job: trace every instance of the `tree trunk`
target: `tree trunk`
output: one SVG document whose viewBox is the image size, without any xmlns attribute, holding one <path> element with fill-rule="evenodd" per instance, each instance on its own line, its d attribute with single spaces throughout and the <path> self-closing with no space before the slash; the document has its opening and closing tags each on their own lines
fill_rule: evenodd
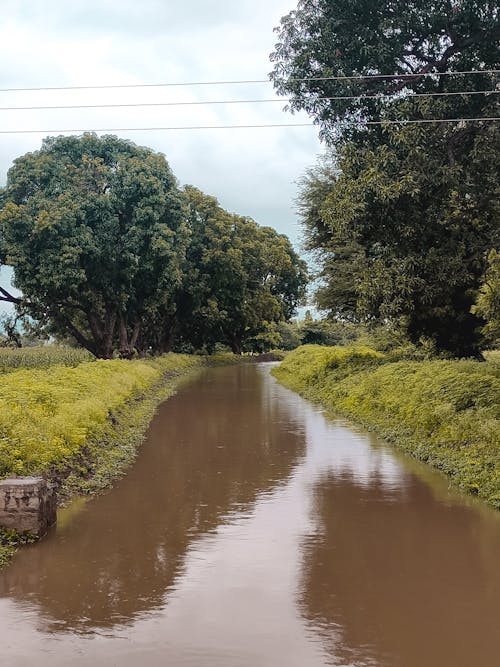
<svg viewBox="0 0 500 667">
<path fill-rule="evenodd" d="M 113 348 L 115 329 L 117 317 L 117 313 L 116 309 L 113 305 L 107 304 L 106 307 L 104 323 L 104 348 L 107 356 L 104 358 L 112 358 L 113 354 Z"/>
<path fill-rule="evenodd" d="M 75 339 L 79 344 L 90 352 L 95 356 L 99 356 L 96 349 L 95 340 L 91 341 L 84 336 L 82 332 L 67 318 L 65 318 L 65 323 L 68 329 Z"/>
<path fill-rule="evenodd" d="M 128 332 L 126 317 L 121 312 L 118 317 L 119 346 L 119 354 L 120 358 L 125 359 L 132 359 L 134 352 L 134 345 L 129 337 Z"/>
<path fill-rule="evenodd" d="M 130 346 L 133 351 L 135 347 L 136 347 L 140 332 L 141 326 L 141 322 L 137 321 L 134 326 L 131 336 L 130 341 Z"/>
<path fill-rule="evenodd" d="M 233 353 L 233 354 L 240 355 L 242 354 L 242 342 L 240 338 L 236 336 L 232 336 L 229 341 L 230 347 Z"/>
<path fill-rule="evenodd" d="M 175 338 L 175 333 L 177 322 L 175 315 L 173 316 L 165 317 L 161 334 L 160 334 L 158 342 L 158 350 L 161 354 L 165 354 L 171 351 Z"/>
<path fill-rule="evenodd" d="M 161 354 L 165 354 L 171 351 L 173 343 L 174 335 L 173 337 L 174 332 L 172 327 L 162 335 L 160 339 L 159 346 L 159 351 Z"/>
<path fill-rule="evenodd" d="M 116 308 L 110 304 L 106 304 L 105 311 L 104 321 L 100 321 L 97 315 L 93 312 L 88 312 L 87 317 L 93 340 L 93 348 L 92 353 L 99 358 L 108 359 L 112 358 L 113 354 L 113 344 L 117 317 Z"/>
</svg>

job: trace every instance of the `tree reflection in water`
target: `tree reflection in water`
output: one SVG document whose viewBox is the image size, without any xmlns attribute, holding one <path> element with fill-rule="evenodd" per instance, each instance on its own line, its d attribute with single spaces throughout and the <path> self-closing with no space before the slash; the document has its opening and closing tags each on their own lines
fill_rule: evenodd
<svg viewBox="0 0 500 667">
<path fill-rule="evenodd" d="M 306 620 L 321 636 L 332 657 L 333 664 L 380 665 L 387 667 L 465 667 L 494 664 L 500 654 L 500 572 L 498 557 L 500 553 L 500 526 L 489 511 L 481 515 L 460 503 L 437 503 L 431 488 L 416 477 L 407 475 L 404 486 L 389 484 L 376 470 L 361 484 L 358 477 L 345 471 L 332 471 L 315 484 L 313 514 L 319 529 L 303 541 L 303 569 L 299 605 Z"/>
</svg>

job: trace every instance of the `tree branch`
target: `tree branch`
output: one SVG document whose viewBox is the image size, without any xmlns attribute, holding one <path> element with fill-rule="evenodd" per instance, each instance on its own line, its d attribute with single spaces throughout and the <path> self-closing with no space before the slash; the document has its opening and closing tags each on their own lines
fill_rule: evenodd
<svg viewBox="0 0 500 667">
<path fill-rule="evenodd" d="M 392 93 L 398 92 L 407 86 L 408 84 L 418 80 L 430 72 L 434 67 L 438 70 L 446 65 L 450 57 L 456 53 L 462 47 L 452 43 L 444 52 L 440 59 L 429 62 L 411 77 L 405 77 L 405 79 L 399 83 L 395 85 L 391 92 Z"/>
<path fill-rule="evenodd" d="M 11 303 L 15 304 L 19 304 L 21 303 L 21 299 L 12 295 L 6 290 L 2 287 L 0 285 L 0 301 L 8 302 Z"/>
<path fill-rule="evenodd" d="M 410 83 L 419 79 L 424 75 L 429 73 L 435 68 L 437 72 L 443 71 L 451 57 L 456 53 L 482 39 L 491 39 L 494 43 L 500 34 L 500 28 L 495 28 L 488 36 L 478 31 L 462 41 L 456 41 L 446 48 L 439 58 L 429 62 L 411 77 L 407 77 L 393 88 L 390 92 L 395 93 L 401 90 Z M 419 55 L 420 59 L 425 59 L 425 56 Z M 402 55 L 408 55 L 405 51 Z"/>
<path fill-rule="evenodd" d="M 66 325 L 73 336 L 77 341 L 81 345 L 86 349 L 96 356 L 96 348 L 94 344 L 82 334 L 80 330 L 67 318 L 65 316 L 64 320 Z"/>
</svg>

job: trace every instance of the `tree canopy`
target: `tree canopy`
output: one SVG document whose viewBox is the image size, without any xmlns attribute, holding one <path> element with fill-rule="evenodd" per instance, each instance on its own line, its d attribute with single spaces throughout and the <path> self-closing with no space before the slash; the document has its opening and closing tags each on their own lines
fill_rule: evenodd
<svg viewBox="0 0 500 667">
<path fill-rule="evenodd" d="M 418 117 L 433 110 L 432 97 L 408 99 L 408 93 L 430 94 L 493 89 L 491 74 L 449 74 L 453 72 L 498 69 L 498 45 L 500 30 L 497 3 L 486 0 L 386 0 L 374 4 L 372 0 L 299 0 L 297 9 L 282 18 L 280 27 L 276 29 L 279 40 L 271 57 L 275 67 L 270 76 L 278 92 L 289 97 L 292 110 L 305 109 L 322 128 L 323 136 L 333 138 L 339 134 L 334 131 L 336 122 L 356 119 L 377 120 L 394 116 L 407 117 L 409 109 Z M 454 116 L 463 112 L 470 118 L 485 107 L 492 107 L 492 100 L 479 95 L 437 99 L 442 103 L 444 99 L 453 99 L 447 110 Z M 402 108 L 400 102 L 406 100 Z"/>
</svg>

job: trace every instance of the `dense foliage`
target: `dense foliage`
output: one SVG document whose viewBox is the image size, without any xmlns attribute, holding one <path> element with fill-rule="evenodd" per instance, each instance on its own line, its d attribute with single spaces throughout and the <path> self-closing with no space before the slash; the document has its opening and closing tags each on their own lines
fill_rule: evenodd
<svg viewBox="0 0 500 667">
<path fill-rule="evenodd" d="M 491 345 L 500 347 L 500 253 L 493 249 L 488 256 L 488 264 L 484 279 L 484 283 L 481 286 L 477 302 L 473 309 L 478 314 L 487 321 L 483 331 L 487 342 Z"/>
<path fill-rule="evenodd" d="M 323 284 L 318 293 L 318 305 L 335 315 L 353 321 L 398 321 L 414 342 L 424 337 L 433 339 L 438 349 L 449 350 L 460 356 L 475 354 L 480 341 L 481 319 L 470 312 L 484 277 L 488 252 L 500 243 L 498 199 L 498 164 L 492 156 L 500 150 L 500 134 L 491 127 L 457 147 L 453 166 L 448 162 L 447 141 L 440 130 L 433 131 L 416 127 L 397 129 L 392 126 L 385 131 L 383 144 L 376 135 L 369 135 L 361 147 L 351 141 L 340 151 L 335 169 L 323 165 L 303 182 L 301 205 L 309 249 L 319 252 L 322 268 Z M 315 200 L 321 185 L 327 191 L 319 206 Z"/>
<path fill-rule="evenodd" d="M 314 346 L 304 346 L 288 354 L 282 364 L 273 371 L 278 379 L 287 386 L 339 413 L 350 417 L 389 439 L 414 456 L 442 470 L 463 490 L 478 495 L 500 510 L 500 367 L 494 362 L 461 361 L 391 362 L 383 355 L 367 348 L 329 348 Z"/>
<path fill-rule="evenodd" d="M 297 10 L 282 18 L 272 77 L 278 92 L 291 96 L 291 109 L 306 109 L 320 125 L 322 134 L 329 144 L 328 158 L 305 177 L 300 204 L 309 248 L 319 254 L 323 284 L 318 293 L 318 305 L 333 315 L 357 321 L 397 321 L 414 342 L 430 337 L 438 348 L 461 356 L 476 355 L 481 344 L 482 310 L 470 313 L 484 276 L 489 251 L 500 246 L 498 153 L 500 148 L 498 123 L 466 120 L 498 116 L 498 97 L 483 91 L 496 91 L 497 74 L 448 75 L 453 72 L 498 69 L 498 7 L 487 1 L 379 3 L 376 7 L 366 0 L 300 0 Z M 406 125 L 406 121 L 445 121 Z"/>
<path fill-rule="evenodd" d="M 244 343 L 259 335 L 268 333 L 270 324 L 290 319 L 303 295 L 307 279 L 305 263 L 295 253 L 287 237 L 278 233 L 272 228 L 259 226 L 251 219 L 229 213 L 220 207 L 216 199 L 206 195 L 194 187 L 186 187 L 185 194 L 187 209 L 187 224 L 190 234 L 190 241 L 187 249 L 185 278 L 179 301 L 179 326 L 181 337 L 199 347 L 206 346 L 210 351 L 217 341 L 225 343 L 237 354 L 241 353 Z"/>
<path fill-rule="evenodd" d="M 220 341 L 240 353 L 243 344 L 273 322 L 289 319 L 304 291 L 306 280 L 305 266 L 293 250 L 287 238 L 249 219 L 225 212 L 214 199 L 191 187 L 181 192 L 164 156 L 115 137 L 86 134 L 80 137 L 47 138 L 39 151 L 19 157 L 9 172 L 6 188 L 1 192 L 0 229 L 0 260 L 14 267 L 14 285 L 22 291 L 22 298 L 15 298 L 2 287 L 0 299 L 16 303 L 18 312 L 42 324 L 46 332 L 64 340 L 70 336 L 97 357 L 110 358 L 116 351 L 128 359 L 136 352 L 167 352 L 176 342 L 191 347 L 212 347 Z"/>
</svg>

